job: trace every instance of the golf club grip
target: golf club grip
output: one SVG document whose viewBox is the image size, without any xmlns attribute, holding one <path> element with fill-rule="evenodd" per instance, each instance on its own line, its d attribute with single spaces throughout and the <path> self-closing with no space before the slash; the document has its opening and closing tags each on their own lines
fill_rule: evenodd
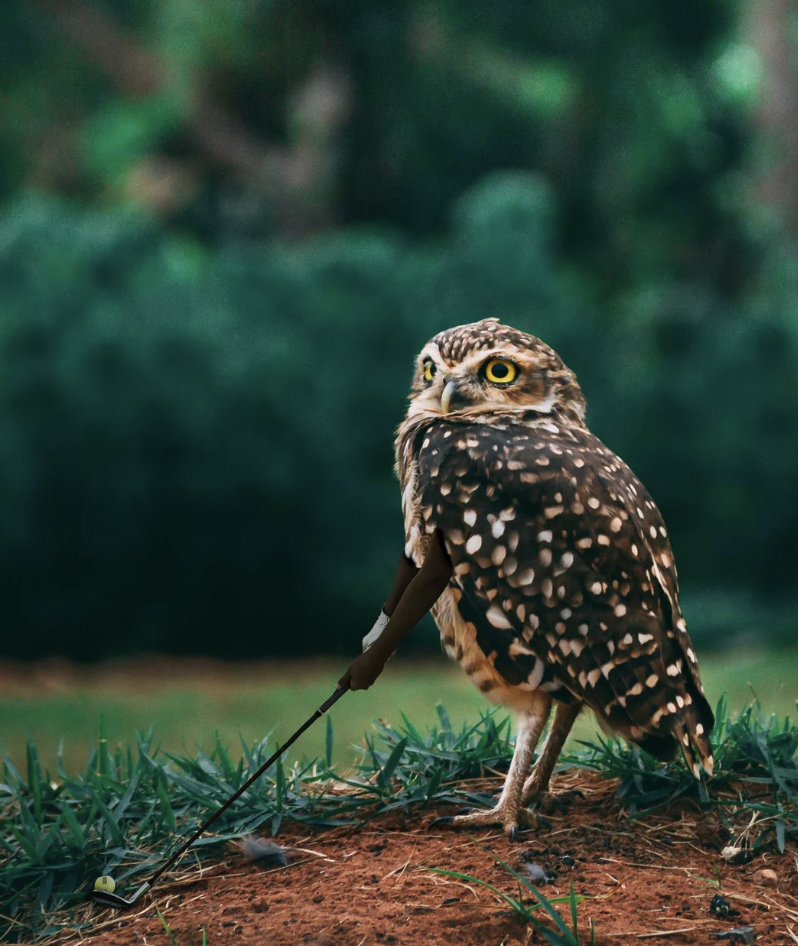
<svg viewBox="0 0 798 946">
<path fill-rule="evenodd" d="M 349 683 L 336 690 L 314 713 L 250 778 L 213 814 L 179 850 L 174 853 L 164 865 L 156 871 L 149 882 L 150 886 L 167 870 L 171 867 L 205 830 L 245 792 L 293 743 L 308 727 L 325 713 L 349 688 Z"/>
<path fill-rule="evenodd" d="M 327 699 L 319 708 L 316 712 L 318 717 L 322 715 L 350 688 L 350 684 L 347 682 L 343 687 L 336 689 L 332 696 Z"/>
</svg>

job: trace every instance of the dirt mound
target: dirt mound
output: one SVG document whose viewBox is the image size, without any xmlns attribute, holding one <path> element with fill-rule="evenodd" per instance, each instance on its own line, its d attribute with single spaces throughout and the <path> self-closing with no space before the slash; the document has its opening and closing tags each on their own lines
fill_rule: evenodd
<svg viewBox="0 0 798 946">
<path fill-rule="evenodd" d="M 123 915 L 88 907 L 97 923 L 89 935 L 62 937 L 61 942 L 77 943 L 86 939 L 94 946 L 170 942 L 154 908 L 157 903 L 179 946 L 199 946 L 205 928 L 209 946 L 263 946 L 352 946 L 454 944 L 473 946 L 544 942 L 531 927 L 522 925 L 505 903 L 484 887 L 428 871 L 429 866 L 469 874 L 517 896 L 517 882 L 490 856 L 489 850 L 522 874 L 533 864 L 554 877 L 538 886 L 547 898 L 567 895 L 571 882 L 584 899 L 577 908 L 583 944 L 589 942 L 590 921 L 595 922 L 597 946 L 648 941 L 659 946 L 704 946 L 732 927 L 753 927 L 757 946 L 783 946 L 798 941 L 798 878 L 796 850 L 760 855 L 747 864 L 729 865 L 719 853 L 728 841 L 715 813 L 704 813 L 692 804 L 634 821 L 613 798 L 617 784 L 583 772 L 569 772 L 555 780 L 555 789 L 579 788 L 586 796 L 511 843 L 497 830 L 475 832 L 472 838 L 431 821 L 455 810 L 450 806 L 379 816 L 365 826 L 311 831 L 288 823 L 276 840 L 290 850 L 291 864 L 269 871 L 248 862 L 232 845 L 225 860 L 203 871 L 184 862 L 180 875 L 157 886 L 139 909 Z M 739 914 L 723 917 L 710 913 L 710 902 L 720 893 Z M 773 886 L 760 886 L 762 869 L 774 870 L 778 879 Z"/>
</svg>

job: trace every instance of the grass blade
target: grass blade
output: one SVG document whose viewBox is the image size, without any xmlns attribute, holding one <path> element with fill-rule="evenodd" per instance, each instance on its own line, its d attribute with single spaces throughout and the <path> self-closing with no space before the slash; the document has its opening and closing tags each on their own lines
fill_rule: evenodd
<svg viewBox="0 0 798 946">
<path fill-rule="evenodd" d="M 390 789 L 390 781 L 397 767 L 407 745 L 408 740 L 406 736 L 396 745 L 382 768 L 378 774 L 378 783 L 385 792 Z"/>
<path fill-rule="evenodd" d="M 524 877 L 503 861 L 496 855 L 478 843 L 474 838 L 469 835 L 471 840 L 516 878 L 528 889 L 539 902 L 549 915 L 560 931 L 567 937 L 570 934 L 568 929 L 558 912 L 554 908 L 551 901 L 544 897 L 530 881 Z"/>
<path fill-rule="evenodd" d="M 328 713 L 326 719 L 325 748 L 325 761 L 328 768 L 332 767 L 333 739 L 333 727 L 331 717 Z"/>
<path fill-rule="evenodd" d="M 160 910 L 157 904 L 155 906 L 156 912 L 162 924 L 172 946 L 179 946 L 168 924 Z"/>
</svg>

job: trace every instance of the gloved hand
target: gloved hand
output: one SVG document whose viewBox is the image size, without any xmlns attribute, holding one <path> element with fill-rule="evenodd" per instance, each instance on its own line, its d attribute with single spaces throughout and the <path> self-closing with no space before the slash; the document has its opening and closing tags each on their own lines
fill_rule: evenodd
<svg viewBox="0 0 798 946">
<path fill-rule="evenodd" d="M 389 616 L 382 609 L 380 615 L 367 635 L 363 639 L 362 644 L 364 652 L 370 648 L 381 634 L 383 629 L 387 624 L 389 620 Z"/>
<path fill-rule="evenodd" d="M 354 660 L 346 672 L 339 680 L 337 686 L 341 687 L 348 683 L 351 690 L 368 689 L 376 680 L 384 668 L 385 660 L 376 649 L 370 648 Z"/>
</svg>

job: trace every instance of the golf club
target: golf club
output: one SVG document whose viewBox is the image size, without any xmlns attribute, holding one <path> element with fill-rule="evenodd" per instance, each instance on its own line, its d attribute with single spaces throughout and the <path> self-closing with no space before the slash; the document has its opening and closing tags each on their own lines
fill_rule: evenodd
<svg viewBox="0 0 798 946">
<path fill-rule="evenodd" d="M 98 904 L 117 909 L 126 909 L 134 906 L 147 891 L 152 888 L 160 876 L 168 870 L 211 824 L 263 774 L 270 765 L 317 719 L 321 717 L 349 688 L 348 683 L 335 691 L 315 712 L 233 795 L 195 832 L 193 836 L 176 851 L 163 866 L 158 869 L 149 880 L 142 884 L 129 899 L 108 891 L 94 890 L 91 898 Z"/>
</svg>

